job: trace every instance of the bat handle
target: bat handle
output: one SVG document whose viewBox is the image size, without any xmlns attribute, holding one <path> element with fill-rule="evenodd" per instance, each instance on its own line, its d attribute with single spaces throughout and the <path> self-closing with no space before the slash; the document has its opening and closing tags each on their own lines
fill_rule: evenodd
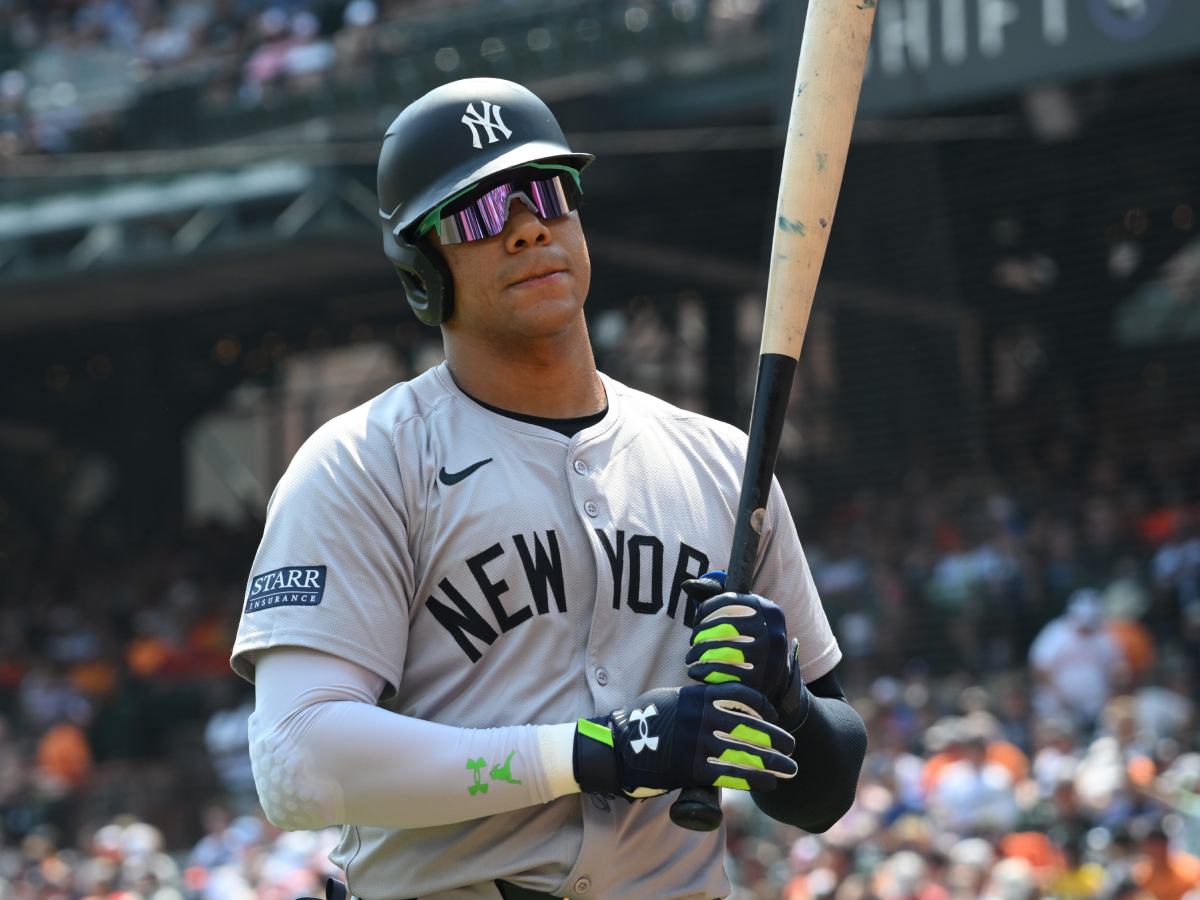
<svg viewBox="0 0 1200 900">
<path fill-rule="evenodd" d="M 717 829 L 721 824 L 723 815 L 719 802 L 718 789 L 698 787 L 683 789 L 670 808 L 670 815 L 673 822 L 678 826 L 692 830 L 705 832 Z"/>
</svg>

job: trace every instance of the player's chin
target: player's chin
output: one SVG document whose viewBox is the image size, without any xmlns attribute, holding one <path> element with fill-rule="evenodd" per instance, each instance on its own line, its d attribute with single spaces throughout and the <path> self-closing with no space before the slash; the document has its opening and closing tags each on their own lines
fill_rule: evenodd
<svg viewBox="0 0 1200 900">
<path fill-rule="evenodd" d="M 567 273 L 560 273 L 563 277 L 531 286 L 515 285 L 506 290 L 507 304 L 512 312 L 524 318 L 540 319 L 573 318 L 577 316 L 583 305 L 583 301 L 576 293 Z"/>
<path fill-rule="evenodd" d="M 525 307 L 516 311 L 509 323 L 510 331 L 531 338 L 541 338 L 565 334 L 572 331 L 578 324 L 581 313 L 578 305 L 565 301 L 554 303 L 543 303 Z"/>
</svg>

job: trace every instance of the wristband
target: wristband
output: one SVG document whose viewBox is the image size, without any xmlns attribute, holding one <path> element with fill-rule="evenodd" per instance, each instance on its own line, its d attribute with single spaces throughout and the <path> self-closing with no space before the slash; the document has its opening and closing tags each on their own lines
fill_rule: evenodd
<svg viewBox="0 0 1200 900">
<path fill-rule="evenodd" d="M 618 780 L 617 763 L 609 717 L 597 719 L 579 718 L 576 730 L 573 758 L 574 774 L 582 792 L 612 795 L 622 793 Z"/>
</svg>

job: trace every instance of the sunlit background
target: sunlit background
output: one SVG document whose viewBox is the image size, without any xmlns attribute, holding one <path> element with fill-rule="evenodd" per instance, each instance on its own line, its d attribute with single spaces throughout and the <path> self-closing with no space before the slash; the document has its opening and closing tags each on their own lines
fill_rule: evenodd
<svg viewBox="0 0 1200 900">
<path fill-rule="evenodd" d="M 24 900 L 291 900 L 323 881 L 333 834 L 280 833 L 262 818 L 248 767 L 245 727 L 253 696 L 227 662 L 267 497 L 298 445 L 322 422 L 440 360 L 440 335 L 411 318 L 377 233 L 374 166 L 383 129 L 408 101 L 446 80 L 486 74 L 521 80 L 551 104 L 575 148 L 595 153 L 582 214 L 594 265 L 589 321 L 600 368 L 635 386 L 744 427 L 749 413 L 782 135 L 806 5 L 798 0 L 441 0 L 0 0 L 0 897 Z M 1196 717 L 1200 586 L 1200 4 L 1192 0 L 880 0 L 859 119 L 778 468 L 845 658 L 839 673 L 872 738 L 856 807 L 827 835 L 805 836 L 728 797 L 729 872 L 737 898 L 1200 898 L 1200 766 Z"/>
</svg>

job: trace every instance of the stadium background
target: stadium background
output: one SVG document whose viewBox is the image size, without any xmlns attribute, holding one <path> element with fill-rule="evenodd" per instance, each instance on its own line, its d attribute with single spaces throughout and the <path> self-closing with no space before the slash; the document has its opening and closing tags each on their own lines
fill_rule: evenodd
<svg viewBox="0 0 1200 900">
<path fill-rule="evenodd" d="M 602 369 L 680 404 L 744 425 L 748 415 L 782 131 L 805 5 L 777 0 L 457 0 L 0 0 L 0 898 L 290 898 L 315 888 L 330 835 L 280 834 L 259 816 L 244 747 L 251 692 L 228 672 L 227 657 L 267 496 L 297 446 L 318 424 L 439 359 L 439 336 L 414 322 L 377 243 L 373 173 L 381 132 L 407 101 L 443 80 L 486 73 L 522 80 L 552 104 L 574 146 L 596 153 L 583 214 L 595 268 L 588 318 Z M 1200 115 L 1200 4 L 1166 0 L 882 0 L 847 175 L 778 467 L 844 653 L 843 679 L 873 739 L 856 808 L 828 835 L 810 837 L 730 805 L 730 871 L 739 897 L 1179 897 L 1200 874 L 1200 776 L 1195 709 L 1200 606 Z M 1123 654 L 1102 714 L 1080 721 L 1041 709 L 1029 646 L 1079 587 L 1095 587 Z"/>
</svg>

